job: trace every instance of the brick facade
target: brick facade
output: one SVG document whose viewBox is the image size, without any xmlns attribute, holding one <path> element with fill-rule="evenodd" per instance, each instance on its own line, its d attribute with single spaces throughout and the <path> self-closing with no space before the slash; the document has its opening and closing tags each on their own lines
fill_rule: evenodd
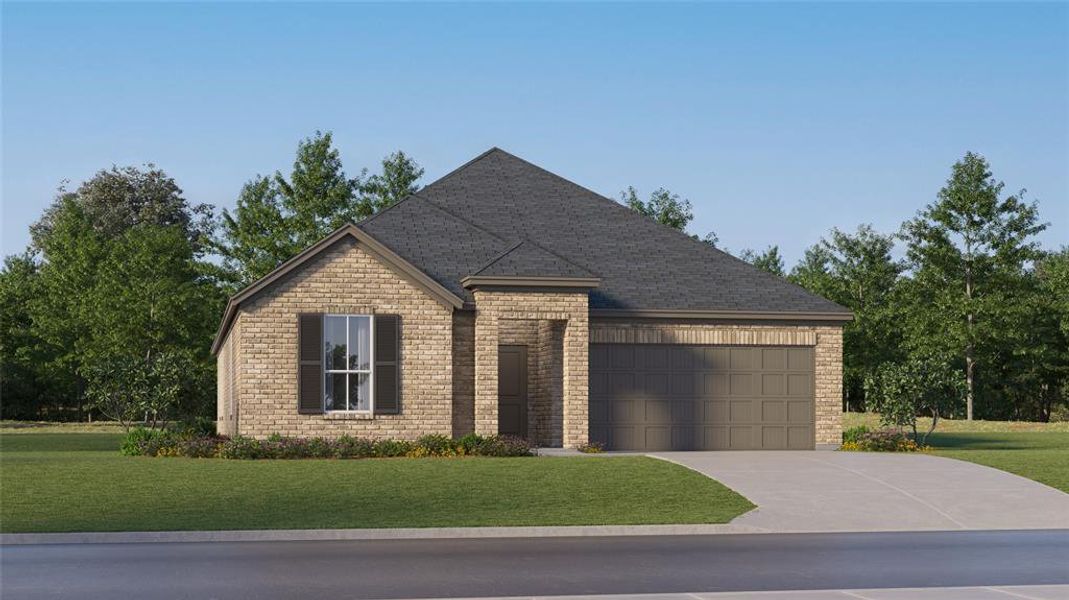
<svg viewBox="0 0 1069 600">
<path fill-rule="evenodd" d="M 498 351 L 502 330 L 508 335 L 517 335 L 519 326 L 512 321 L 531 321 L 545 323 L 537 331 L 545 328 L 547 344 L 551 344 L 553 327 L 562 327 L 561 350 L 561 373 L 559 443 L 565 447 L 576 447 L 587 442 L 589 323 L 588 293 L 583 292 L 506 291 L 477 289 L 474 293 L 476 307 L 475 330 L 475 432 L 485 434 L 497 433 Z M 544 368 L 536 366 L 532 372 L 551 379 L 552 360 Z M 542 431 L 548 441 L 556 445 L 558 433 Z M 538 410 L 546 411 L 544 403 Z M 549 410 L 552 424 L 552 409 Z"/>
<path fill-rule="evenodd" d="M 412 439 L 427 433 L 453 434 L 453 406 L 452 357 L 453 323 L 452 307 L 446 307 L 388 267 L 349 237 L 336 243 L 297 270 L 240 306 L 239 324 L 229 335 L 239 346 L 236 363 L 237 433 L 260 438 L 276 433 L 300 437 L 344 435 Z M 351 415 L 306 415 L 297 413 L 297 315 L 303 313 L 370 314 L 396 314 L 401 316 L 401 414 L 357 418 Z"/>
<path fill-rule="evenodd" d="M 644 321 L 590 320 L 587 291 L 475 289 L 475 311 L 448 307 L 386 265 L 353 239 L 345 238 L 242 304 L 218 352 L 218 428 L 221 433 L 265 437 L 275 433 L 303 437 L 348 435 L 413 439 L 428 432 L 459 436 L 474 432 L 489 434 L 497 433 L 498 344 L 521 344 L 528 347 L 528 433 L 538 445 L 576 447 L 588 441 L 588 356 L 590 343 L 658 343 L 799 346 L 814 347 L 816 438 L 817 447 L 838 447 L 841 433 L 842 331 L 839 325 L 774 325 Z M 401 315 L 401 414 L 357 418 L 350 415 L 302 415 L 297 413 L 297 315 L 301 313 L 392 314 Z"/>
</svg>

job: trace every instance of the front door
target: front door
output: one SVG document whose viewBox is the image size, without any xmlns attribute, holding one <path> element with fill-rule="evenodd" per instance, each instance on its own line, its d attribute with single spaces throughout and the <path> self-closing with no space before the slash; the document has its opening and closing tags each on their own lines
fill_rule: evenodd
<svg viewBox="0 0 1069 600">
<path fill-rule="evenodd" d="M 501 345 L 499 349 L 499 406 L 498 417 L 500 434 L 525 438 L 527 434 L 527 346 L 507 346 Z"/>
</svg>

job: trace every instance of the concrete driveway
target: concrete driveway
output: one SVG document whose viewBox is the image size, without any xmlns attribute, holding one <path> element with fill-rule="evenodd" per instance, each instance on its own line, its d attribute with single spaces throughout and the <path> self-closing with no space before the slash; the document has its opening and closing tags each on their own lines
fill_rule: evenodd
<svg viewBox="0 0 1069 600">
<path fill-rule="evenodd" d="M 1046 529 L 1069 528 L 1069 494 L 1009 473 L 963 461 L 920 454 L 829 452 L 679 452 L 651 453 L 655 457 L 681 464 L 718 480 L 758 504 L 757 509 L 730 522 L 734 524 L 775 532 L 930 530 Z"/>
</svg>

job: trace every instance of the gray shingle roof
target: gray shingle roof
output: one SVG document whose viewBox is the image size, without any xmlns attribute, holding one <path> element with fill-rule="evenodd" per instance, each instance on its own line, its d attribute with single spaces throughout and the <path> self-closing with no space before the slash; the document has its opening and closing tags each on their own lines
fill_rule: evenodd
<svg viewBox="0 0 1069 600">
<path fill-rule="evenodd" d="M 659 224 L 619 204 L 495 147 L 386 211 L 357 225 L 460 297 L 470 301 L 471 295 L 459 283 L 462 278 L 473 274 L 602 278 L 599 287 L 590 292 L 591 309 L 844 313 L 848 310 L 675 230 Z"/>
</svg>

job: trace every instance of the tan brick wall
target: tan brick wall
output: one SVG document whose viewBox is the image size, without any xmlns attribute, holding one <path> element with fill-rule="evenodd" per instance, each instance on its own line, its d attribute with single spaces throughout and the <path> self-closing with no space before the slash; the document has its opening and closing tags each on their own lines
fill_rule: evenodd
<svg viewBox="0 0 1069 600">
<path fill-rule="evenodd" d="M 237 371 L 236 362 L 239 350 L 238 343 L 241 320 L 236 318 L 217 356 L 217 410 L 216 429 L 219 434 L 231 436 L 237 435 Z"/>
<path fill-rule="evenodd" d="M 453 340 L 452 344 L 453 354 L 453 437 L 460 437 L 474 432 L 475 360 L 475 313 L 468 311 L 456 311 L 453 317 Z"/>
<path fill-rule="evenodd" d="M 482 434 L 496 434 L 498 420 L 497 416 L 498 368 L 497 346 L 500 342 L 502 329 L 510 336 L 517 326 L 506 321 L 524 320 L 564 322 L 562 382 L 562 442 L 565 447 L 574 447 L 587 442 L 588 378 L 589 328 L 588 296 L 586 292 L 549 292 L 476 290 L 474 294 L 476 303 L 475 344 L 475 431 Z"/>
<path fill-rule="evenodd" d="M 281 282 L 274 285 L 241 307 L 240 352 L 238 358 L 238 428 L 242 434 L 261 438 L 276 433 L 300 437 L 348 435 L 412 439 L 427 433 L 451 434 L 453 429 L 452 335 L 453 331 L 452 307 L 446 307 L 376 259 L 350 238 L 340 241 Z M 373 418 L 341 418 L 329 415 L 301 415 L 297 413 L 297 314 L 306 312 L 349 314 L 383 313 L 401 315 L 401 413 L 397 415 L 377 415 Z"/>
<path fill-rule="evenodd" d="M 842 328 L 838 326 L 807 326 L 706 324 L 693 322 L 626 322 L 615 320 L 595 320 L 590 325 L 591 343 L 637 343 L 807 346 L 814 347 L 815 363 L 814 391 L 815 395 L 815 440 L 818 448 L 837 448 L 841 442 L 842 384 Z"/>
</svg>

